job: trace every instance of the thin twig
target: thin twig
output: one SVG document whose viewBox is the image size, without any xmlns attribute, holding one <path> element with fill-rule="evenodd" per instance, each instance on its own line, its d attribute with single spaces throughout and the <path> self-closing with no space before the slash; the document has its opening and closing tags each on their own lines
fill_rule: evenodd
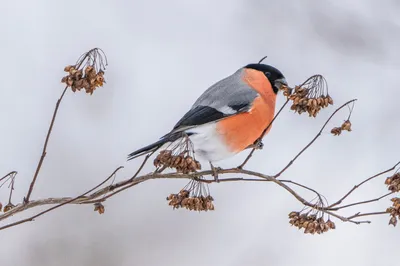
<svg viewBox="0 0 400 266">
<path fill-rule="evenodd" d="M 117 171 L 123 168 L 123 166 L 120 166 L 108 177 L 98 185 L 82 194 L 77 197 L 73 198 L 62 203 L 52 207 L 48 209 L 30 217 L 13 223 L 8 224 L 4 226 L 0 227 L 0 230 L 3 230 L 7 228 L 11 227 L 27 222 L 32 221 L 38 217 L 53 210 L 63 206 L 64 205 L 71 203 L 76 200 L 83 197 L 88 194 L 95 190 L 104 184 L 109 180 L 115 175 Z"/>
<path fill-rule="evenodd" d="M 285 183 L 290 183 L 303 188 L 312 192 L 316 194 L 322 203 L 323 203 L 322 195 L 320 193 L 313 189 L 307 186 L 301 184 L 297 182 L 290 180 L 279 180 L 280 182 Z"/>
<path fill-rule="evenodd" d="M 342 209 L 354 206 L 364 204 L 375 202 L 380 200 L 395 193 L 396 192 L 389 192 L 377 198 L 376 198 L 369 200 L 361 201 L 345 205 L 334 208 L 330 207 L 325 208 L 328 210 L 336 211 Z"/>
<path fill-rule="evenodd" d="M 352 219 L 365 216 L 379 215 L 388 214 L 386 211 L 380 211 L 382 212 L 378 212 L 362 213 L 357 213 L 354 215 L 348 217 L 346 218 L 350 220 Z"/>
<path fill-rule="evenodd" d="M 325 128 L 329 122 L 333 117 L 336 113 L 344 107 L 351 103 L 356 101 L 358 99 L 354 99 L 347 102 L 335 110 L 327 120 L 322 127 L 315 137 L 293 158 L 281 171 L 274 176 L 276 178 L 278 177 L 284 172 L 298 159 L 300 155 L 310 147 L 319 137 L 322 133 Z"/>
<path fill-rule="evenodd" d="M 11 185 L 10 189 L 9 198 L 8 204 L 12 204 L 11 202 L 12 196 L 14 189 L 15 180 L 16 176 L 16 173 L 12 176 L 11 181 Z"/>
<path fill-rule="evenodd" d="M 32 192 L 39 173 L 43 162 L 47 152 L 47 147 L 52 130 L 57 114 L 60 104 L 68 88 L 68 86 L 66 86 L 62 93 L 60 98 L 57 101 L 56 106 L 54 110 L 53 115 L 47 134 L 40 159 L 35 172 L 34 176 L 32 180 L 27 194 L 23 201 L 26 203 L 28 203 Z"/>
<path fill-rule="evenodd" d="M 0 182 L 4 180 L 5 179 L 10 176 L 15 175 L 19 172 L 16 171 L 12 171 L 8 173 L 7 174 L 0 178 Z"/>
<path fill-rule="evenodd" d="M 331 209 L 333 209 L 331 208 L 340 204 L 351 194 L 358 188 L 364 184 L 365 183 L 377 177 L 394 170 L 400 163 L 400 161 L 399 161 L 392 167 L 391 168 L 381 172 L 377 174 L 366 179 L 360 183 L 356 185 L 347 193 L 340 199 L 336 202 L 327 207 Z"/>
<path fill-rule="evenodd" d="M 55 121 L 58 111 L 61 102 L 69 86 L 67 85 L 63 91 L 59 99 L 57 100 L 52 119 L 47 133 L 45 141 L 39 161 L 33 178 L 29 187 L 29 189 L 25 198 L 24 199 L 24 203 L 28 203 L 30 199 L 32 191 L 33 191 L 34 187 L 36 181 L 47 152 L 47 147 L 49 140 Z M 94 48 L 80 57 L 79 61 L 75 67 L 79 69 L 81 65 L 85 62 L 86 58 L 90 60 L 93 55 L 94 57 L 94 62 L 96 59 L 97 51 L 100 50 L 104 55 L 105 56 L 104 52 L 100 49 L 98 48 Z M 102 64 L 102 62 L 99 63 Z M 101 56 L 100 59 L 101 61 Z M 107 60 L 106 63 L 107 65 Z"/>
</svg>

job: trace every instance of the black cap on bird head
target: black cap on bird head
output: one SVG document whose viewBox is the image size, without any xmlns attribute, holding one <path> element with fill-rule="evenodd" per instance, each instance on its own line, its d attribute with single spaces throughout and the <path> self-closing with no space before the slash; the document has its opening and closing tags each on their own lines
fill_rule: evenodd
<svg viewBox="0 0 400 266">
<path fill-rule="evenodd" d="M 244 67 L 247 68 L 257 70 L 263 72 L 264 74 L 270 82 L 272 86 L 274 92 L 277 93 L 282 86 L 286 86 L 288 85 L 285 77 L 279 70 L 274 67 L 270 65 L 260 63 L 266 58 L 266 56 L 259 61 L 259 63 L 253 64 L 248 64 L 248 65 Z"/>
</svg>

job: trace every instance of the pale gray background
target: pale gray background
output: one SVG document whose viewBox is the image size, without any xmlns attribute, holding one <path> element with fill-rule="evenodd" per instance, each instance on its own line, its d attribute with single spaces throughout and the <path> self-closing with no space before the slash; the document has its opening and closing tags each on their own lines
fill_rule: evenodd
<svg viewBox="0 0 400 266">
<path fill-rule="evenodd" d="M 353 97 L 359 98 L 352 120 L 354 131 L 335 138 L 326 132 L 283 177 L 311 185 L 333 201 L 342 195 L 354 184 L 367 176 L 389 167 L 399 160 L 398 85 L 400 30 L 399 1 L 336 0 L 332 1 L 263 1 L 259 0 L 193 1 L 8 1 L 0 0 L 1 78 L 0 116 L 1 148 L 0 173 L 19 170 L 15 197 L 21 199 L 25 193 L 37 163 L 55 102 L 63 87 L 60 83 L 64 65 L 71 63 L 84 51 L 99 46 L 107 53 L 110 65 L 106 73 L 107 85 L 92 96 L 68 92 L 61 107 L 43 168 L 33 198 L 53 196 L 77 195 L 104 178 L 120 164 L 127 167 L 118 174 L 118 179 L 129 176 L 137 166 L 137 162 L 125 163 L 126 154 L 150 142 L 168 131 L 199 95 L 210 85 L 246 64 L 268 55 L 267 62 L 282 70 L 291 84 L 298 84 L 312 74 L 321 73 L 327 78 L 336 106 Z M 34 222 L 0 232 L 0 265 L 216 265 L 220 266 L 263 265 L 383 265 L 398 262 L 399 229 L 387 226 L 388 217 L 375 217 L 372 224 L 359 226 L 337 222 L 337 230 L 318 236 L 305 235 L 288 224 L 287 214 L 302 207 L 292 196 L 273 184 L 247 183 L 216 184 L 211 186 L 217 211 L 197 214 L 183 210 L 172 211 L 164 197 L 180 189 L 187 181 L 149 181 L 107 201 L 105 214 L 100 216 L 92 210 L 92 206 L 70 206 L 47 215 Z M 279 170 L 312 138 L 333 108 L 313 120 L 285 111 L 264 142 L 266 149 L 256 154 L 249 168 L 271 175 Z M 382 179 L 367 185 L 349 200 L 361 200 L 386 192 Z M 384 210 L 390 203 L 386 200 L 368 208 L 349 210 L 345 214 L 352 214 L 358 210 Z M 234 166 L 244 158 L 245 153 L 223 162 L 222 166 Z M 348 113 L 344 110 L 329 127 L 341 123 Z M 2 189 L 0 196 L 2 202 L 6 201 L 7 193 Z M 280 95 L 277 106 L 284 102 Z"/>
</svg>

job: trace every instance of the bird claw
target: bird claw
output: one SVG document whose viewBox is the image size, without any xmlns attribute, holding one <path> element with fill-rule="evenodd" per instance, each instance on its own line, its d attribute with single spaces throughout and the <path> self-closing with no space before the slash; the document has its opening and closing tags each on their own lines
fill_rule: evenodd
<svg viewBox="0 0 400 266">
<path fill-rule="evenodd" d="M 214 177 L 214 181 L 218 183 L 219 183 L 218 172 L 219 171 L 223 169 L 220 167 L 214 167 L 210 162 L 211 170 L 213 172 L 212 175 Z"/>
<path fill-rule="evenodd" d="M 262 150 L 264 146 L 263 142 L 261 140 L 257 140 L 254 144 L 251 145 L 247 148 L 253 148 L 258 150 Z"/>
</svg>

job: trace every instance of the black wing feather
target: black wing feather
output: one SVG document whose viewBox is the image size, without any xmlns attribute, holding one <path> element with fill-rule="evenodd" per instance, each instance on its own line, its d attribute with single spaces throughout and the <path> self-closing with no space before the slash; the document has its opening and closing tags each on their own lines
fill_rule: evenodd
<svg viewBox="0 0 400 266">
<path fill-rule="evenodd" d="M 174 127 L 174 129 L 181 127 L 191 126 L 198 125 L 206 124 L 206 123 L 214 121 L 219 120 L 228 116 L 230 115 L 228 115 L 223 113 L 211 107 L 207 106 L 196 106 L 196 107 L 188 111 L 177 123 Z"/>
</svg>

